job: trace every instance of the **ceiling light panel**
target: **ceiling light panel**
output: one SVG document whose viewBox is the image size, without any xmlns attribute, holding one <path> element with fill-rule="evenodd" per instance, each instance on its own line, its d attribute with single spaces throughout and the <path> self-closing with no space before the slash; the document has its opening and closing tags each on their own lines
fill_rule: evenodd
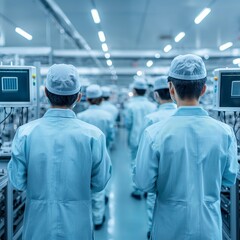
<svg viewBox="0 0 240 240">
<path fill-rule="evenodd" d="M 16 27 L 15 30 L 17 33 L 28 40 L 32 40 L 32 35 L 31 35 L 22 29 L 18 27 Z"/>
<path fill-rule="evenodd" d="M 103 31 L 99 31 L 98 33 L 99 39 L 101 42 L 105 42 L 106 40 L 105 35 Z"/>
<path fill-rule="evenodd" d="M 223 51 L 233 46 L 233 43 L 232 42 L 228 42 L 224 44 L 219 47 L 219 50 L 222 51 Z"/>
<path fill-rule="evenodd" d="M 92 17 L 95 23 L 98 24 L 100 23 L 100 18 L 97 10 L 96 9 L 92 9 L 91 11 Z"/>
<path fill-rule="evenodd" d="M 185 32 L 180 32 L 175 38 L 175 42 L 179 42 L 180 41 L 185 37 Z"/>
<path fill-rule="evenodd" d="M 194 21 L 196 25 L 197 24 L 198 24 L 202 22 L 205 17 L 206 19 L 206 17 L 211 11 L 211 9 L 209 8 L 205 8 L 195 19 Z"/>
</svg>

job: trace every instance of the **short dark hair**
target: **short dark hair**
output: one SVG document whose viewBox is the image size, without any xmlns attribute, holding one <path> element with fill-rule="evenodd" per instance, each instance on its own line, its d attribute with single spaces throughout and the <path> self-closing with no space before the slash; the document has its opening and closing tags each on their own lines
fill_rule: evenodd
<svg viewBox="0 0 240 240">
<path fill-rule="evenodd" d="M 157 92 L 159 96 L 162 100 L 171 100 L 171 96 L 170 95 L 168 87 L 167 89 L 156 89 L 155 92 Z"/>
<path fill-rule="evenodd" d="M 110 99 L 110 97 L 103 97 L 104 101 L 105 99 L 106 101 Z"/>
<path fill-rule="evenodd" d="M 138 89 L 134 88 L 137 94 L 137 95 L 142 96 L 144 96 L 146 92 L 146 90 L 144 89 Z"/>
<path fill-rule="evenodd" d="M 187 99 L 199 99 L 200 95 L 205 83 L 206 83 L 207 78 L 205 78 L 197 80 L 181 80 L 170 77 L 168 77 L 168 81 L 173 83 L 174 86 L 178 95 L 179 95 L 180 99 L 184 100 Z"/>
<path fill-rule="evenodd" d="M 64 106 L 71 107 L 77 99 L 79 93 L 78 93 L 71 95 L 59 95 L 52 93 L 51 92 L 47 90 L 47 87 L 46 89 L 46 94 L 51 104 L 51 105 L 56 106 Z"/>
<path fill-rule="evenodd" d="M 93 105 L 100 105 L 102 101 L 102 97 L 98 97 L 100 98 L 89 98 L 87 99 L 90 104 Z"/>
</svg>

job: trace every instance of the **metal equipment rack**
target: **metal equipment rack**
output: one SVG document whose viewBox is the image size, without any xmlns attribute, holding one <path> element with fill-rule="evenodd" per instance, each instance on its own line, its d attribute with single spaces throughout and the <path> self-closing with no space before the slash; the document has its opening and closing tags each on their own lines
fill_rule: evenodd
<svg viewBox="0 0 240 240">
<path fill-rule="evenodd" d="M 230 188 L 222 188 L 221 197 L 221 208 L 223 224 L 222 230 L 223 232 L 223 239 L 226 240 L 239 240 L 240 238 L 240 224 L 239 226 L 240 220 L 240 193 L 239 195 L 240 189 L 240 171 L 239 171 L 237 180 L 235 185 Z"/>
<path fill-rule="evenodd" d="M 1 215 L 0 220 L 0 240 L 16 240 L 20 239 L 22 232 L 22 224 L 24 212 L 26 196 L 26 192 L 23 192 L 14 190 L 8 180 L 7 176 L 6 171 L 2 170 L 0 176 L 0 211 Z M 11 157 L 6 155 L 2 156 L 0 154 L 0 161 L 6 165 L 10 158 Z"/>
</svg>

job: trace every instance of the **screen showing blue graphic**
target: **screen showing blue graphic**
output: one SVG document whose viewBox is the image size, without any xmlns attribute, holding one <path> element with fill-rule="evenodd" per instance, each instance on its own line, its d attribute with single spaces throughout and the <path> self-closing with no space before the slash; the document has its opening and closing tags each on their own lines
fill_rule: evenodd
<svg viewBox="0 0 240 240">
<path fill-rule="evenodd" d="M 228 71 L 230 72 L 225 72 L 221 73 L 220 92 L 220 107 L 232 107 L 239 108 L 240 106 L 240 72 L 232 72 Z"/>
<path fill-rule="evenodd" d="M 0 69 L 0 102 L 7 102 L 5 103 L 12 102 L 29 102 L 30 100 L 30 87 L 29 74 L 29 70 L 27 69 Z"/>
</svg>

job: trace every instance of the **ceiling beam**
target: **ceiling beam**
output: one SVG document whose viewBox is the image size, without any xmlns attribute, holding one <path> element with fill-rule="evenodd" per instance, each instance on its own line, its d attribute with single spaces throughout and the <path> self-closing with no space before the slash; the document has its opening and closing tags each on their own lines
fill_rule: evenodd
<svg viewBox="0 0 240 240">
<path fill-rule="evenodd" d="M 39 0 L 39 1 L 45 9 L 54 19 L 64 31 L 66 35 L 68 35 L 79 49 L 85 49 L 85 50 L 88 54 L 94 61 L 99 68 L 102 68 L 102 65 L 98 59 L 92 54 L 92 50 L 90 46 L 89 46 L 87 42 L 77 30 L 71 22 L 70 20 L 59 6 L 54 0 Z"/>
</svg>

